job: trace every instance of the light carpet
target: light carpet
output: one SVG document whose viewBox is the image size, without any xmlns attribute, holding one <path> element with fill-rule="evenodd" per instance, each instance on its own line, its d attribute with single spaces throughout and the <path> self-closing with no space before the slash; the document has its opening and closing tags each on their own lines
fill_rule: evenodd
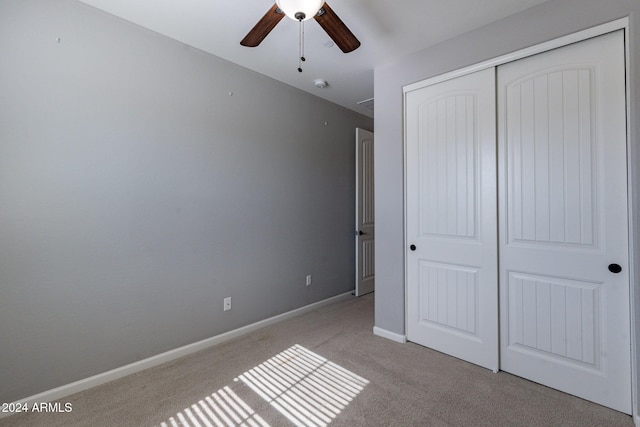
<svg viewBox="0 0 640 427">
<path fill-rule="evenodd" d="M 443 426 L 633 426 L 632 418 L 626 415 L 503 372 L 496 373 L 411 343 L 399 344 L 373 335 L 374 295 L 343 300 L 248 334 L 237 339 L 180 359 L 62 399 L 61 404 L 70 403 L 73 411 L 66 413 L 36 413 L 20 414 L 0 420 L 0 426 L 182 426 L 199 427 L 245 425 L 250 426 Z"/>
</svg>

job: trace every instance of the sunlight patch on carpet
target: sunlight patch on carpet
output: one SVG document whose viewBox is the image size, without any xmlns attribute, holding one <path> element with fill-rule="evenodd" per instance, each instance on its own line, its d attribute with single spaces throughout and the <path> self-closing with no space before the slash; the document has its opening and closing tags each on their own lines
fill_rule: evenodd
<svg viewBox="0 0 640 427">
<path fill-rule="evenodd" d="M 176 427 L 180 426 L 189 427 L 218 427 L 237 426 L 268 427 L 270 426 L 227 386 L 217 392 L 194 404 L 180 412 L 174 417 L 169 418 L 168 422 L 161 423 L 159 427 Z"/>
<path fill-rule="evenodd" d="M 365 379 L 299 345 L 295 345 L 239 376 L 238 378 L 294 424 L 298 426 L 320 427 L 328 425 L 364 388 L 369 382 Z"/>
<path fill-rule="evenodd" d="M 242 383 L 256 393 L 296 426 L 315 427 L 325 427 L 342 412 L 364 388 L 369 381 L 297 344 L 236 377 L 233 381 Z M 269 427 L 268 423 L 234 392 L 228 385 L 185 409 L 161 423 L 159 427 L 232 427 L 237 426 L 260 427 Z"/>
</svg>

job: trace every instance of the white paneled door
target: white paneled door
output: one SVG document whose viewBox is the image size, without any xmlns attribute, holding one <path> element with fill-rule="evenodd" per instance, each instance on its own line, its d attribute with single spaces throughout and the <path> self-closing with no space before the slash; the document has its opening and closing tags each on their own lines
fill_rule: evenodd
<svg viewBox="0 0 640 427">
<path fill-rule="evenodd" d="M 355 295 L 360 296 L 374 291 L 375 283 L 374 253 L 375 233 L 374 204 L 374 175 L 373 171 L 374 163 L 374 134 L 359 127 L 356 131 L 356 238 L 356 278 Z"/>
<path fill-rule="evenodd" d="M 627 194 L 624 43 L 622 31 L 517 61 L 498 67 L 500 226 L 501 369 L 627 413 L 631 413 L 628 220 Z"/>
<path fill-rule="evenodd" d="M 407 177 L 406 198 L 407 268 L 407 338 L 413 341 L 493 370 L 498 370 L 498 288 L 497 265 L 495 92 L 495 70 L 489 69 L 408 93 L 406 97 L 406 171 Z"/>
</svg>

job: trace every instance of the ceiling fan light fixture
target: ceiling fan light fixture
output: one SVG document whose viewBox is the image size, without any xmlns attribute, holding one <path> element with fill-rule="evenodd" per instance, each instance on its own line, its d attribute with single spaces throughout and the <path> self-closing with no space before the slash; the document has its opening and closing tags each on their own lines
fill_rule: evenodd
<svg viewBox="0 0 640 427">
<path fill-rule="evenodd" d="M 278 7 L 285 15 L 294 20 L 299 21 L 304 21 L 313 18 L 324 4 L 324 0 L 275 0 Z"/>
</svg>

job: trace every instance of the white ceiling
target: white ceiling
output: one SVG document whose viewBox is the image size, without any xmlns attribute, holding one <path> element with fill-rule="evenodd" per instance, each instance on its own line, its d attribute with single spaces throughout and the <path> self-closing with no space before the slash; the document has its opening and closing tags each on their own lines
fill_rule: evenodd
<svg viewBox="0 0 640 427">
<path fill-rule="evenodd" d="M 240 41 L 273 4 L 273 0 L 129 0 L 79 0 L 85 3 L 161 34 L 281 81 L 300 89 L 371 117 L 374 112 L 356 103 L 373 97 L 373 68 L 394 59 L 423 49 L 546 1 L 545 0 L 332 0 L 328 3 L 362 43 L 361 47 L 348 54 L 343 54 L 314 20 L 305 22 L 305 58 L 302 74 L 298 72 L 298 23 L 285 17 L 257 48 L 249 48 L 239 45 Z M 316 88 L 313 81 L 319 78 L 328 80 L 329 86 L 323 89 Z"/>
</svg>

